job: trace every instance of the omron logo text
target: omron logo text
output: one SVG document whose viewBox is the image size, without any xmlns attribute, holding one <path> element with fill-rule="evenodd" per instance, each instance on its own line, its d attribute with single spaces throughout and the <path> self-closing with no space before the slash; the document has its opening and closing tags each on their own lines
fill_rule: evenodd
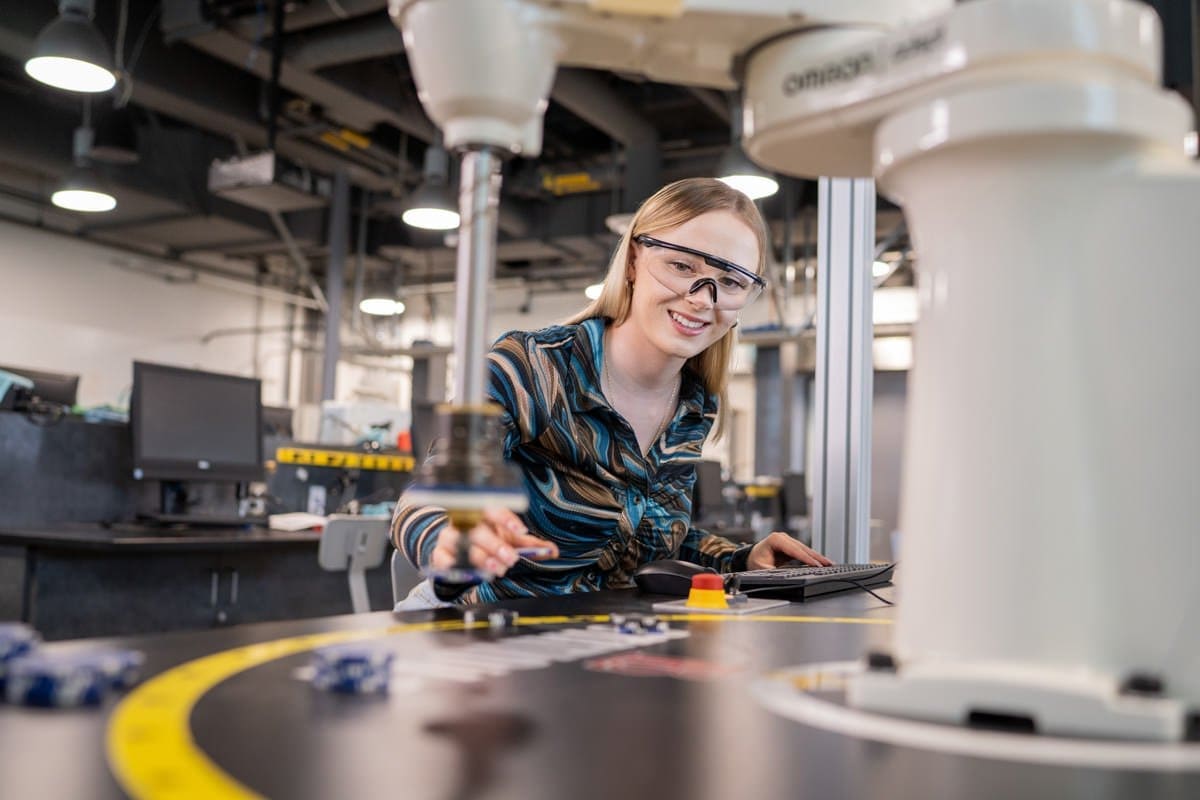
<svg viewBox="0 0 1200 800">
<path fill-rule="evenodd" d="M 840 60 L 799 72 L 788 73 L 783 80 L 783 91 L 786 96 L 791 96 L 800 92 L 815 89 L 823 88 L 831 84 L 853 80 L 874 67 L 875 59 L 871 52 L 861 52 Z"/>
</svg>

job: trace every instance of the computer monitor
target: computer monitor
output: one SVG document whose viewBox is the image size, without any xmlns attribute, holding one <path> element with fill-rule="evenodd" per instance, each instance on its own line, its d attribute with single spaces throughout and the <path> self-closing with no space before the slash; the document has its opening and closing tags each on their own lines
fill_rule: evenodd
<svg viewBox="0 0 1200 800">
<path fill-rule="evenodd" d="M 34 382 L 31 394 L 42 401 L 67 406 L 72 406 L 76 404 L 79 376 L 74 374 L 57 373 L 18 367 L 13 367 L 0 365 L 0 369 L 12 373 L 25 377 Z"/>
<path fill-rule="evenodd" d="M 703 460 L 696 463 L 696 480 L 693 492 L 693 519 L 700 519 L 711 518 L 719 514 L 726 504 L 723 492 L 723 481 L 721 465 L 719 461 Z"/>
<path fill-rule="evenodd" d="M 135 361 L 130 413 L 133 442 L 134 477 L 138 479 L 229 481 L 261 480 L 263 476 L 261 382 L 256 379 Z"/>
</svg>

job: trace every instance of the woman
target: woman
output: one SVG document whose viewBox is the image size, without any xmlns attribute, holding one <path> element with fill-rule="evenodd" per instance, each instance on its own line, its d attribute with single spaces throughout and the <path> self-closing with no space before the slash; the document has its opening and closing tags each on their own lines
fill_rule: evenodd
<svg viewBox="0 0 1200 800">
<path fill-rule="evenodd" d="M 504 456 L 522 471 L 531 503 L 523 518 L 504 510 L 492 510 L 472 533 L 471 561 L 498 578 L 462 593 L 454 602 L 489 602 L 506 597 L 535 596 L 631 586 L 633 572 L 644 562 L 677 557 L 727 572 L 772 567 L 793 560 L 821 566 L 832 562 L 784 533 L 775 533 L 754 545 L 742 546 L 690 526 L 691 494 L 701 448 L 715 422 L 719 436 L 727 415 L 725 396 L 738 312 L 762 294 L 767 242 L 764 222 L 750 198 L 714 179 L 687 179 L 664 187 L 641 206 L 614 254 L 601 295 L 583 311 L 560 326 L 503 335 L 489 355 L 491 398 L 504 408 Z M 451 568 L 460 533 L 449 526 L 441 509 L 400 504 L 393 521 L 393 541 L 418 568 Z M 551 554 L 541 562 L 518 557 L 515 548 L 549 546 Z"/>
</svg>

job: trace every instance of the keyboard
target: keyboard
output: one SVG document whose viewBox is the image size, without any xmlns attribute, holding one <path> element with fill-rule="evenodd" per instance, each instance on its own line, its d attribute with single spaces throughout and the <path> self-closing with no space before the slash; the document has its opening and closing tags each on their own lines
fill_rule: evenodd
<svg viewBox="0 0 1200 800">
<path fill-rule="evenodd" d="M 732 591 L 735 581 L 739 592 L 751 592 L 752 596 L 785 599 L 795 602 L 801 602 L 814 597 L 839 592 L 860 590 L 860 586 L 873 587 L 890 583 L 895 565 L 890 563 L 878 564 L 842 564 L 822 567 L 802 566 L 743 571 L 729 574 L 726 579 L 726 591 Z"/>
</svg>

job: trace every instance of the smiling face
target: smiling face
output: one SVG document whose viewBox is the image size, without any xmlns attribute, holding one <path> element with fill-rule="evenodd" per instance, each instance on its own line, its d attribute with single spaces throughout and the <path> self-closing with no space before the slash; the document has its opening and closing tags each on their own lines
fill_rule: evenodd
<svg viewBox="0 0 1200 800">
<path fill-rule="evenodd" d="M 684 297 L 665 286 L 650 273 L 652 267 L 666 265 L 676 271 L 707 269 L 703 258 L 660 247 L 633 243 L 631 272 L 634 283 L 629 322 L 640 330 L 648 343 L 667 356 L 686 359 L 698 355 L 726 334 L 737 318 L 737 312 L 714 307 L 711 291 L 706 287 Z M 755 232 L 731 211 L 719 210 L 705 213 L 675 227 L 653 232 L 654 238 L 707 253 L 753 270 L 759 263 L 759 248 Z"/>
</svg>

